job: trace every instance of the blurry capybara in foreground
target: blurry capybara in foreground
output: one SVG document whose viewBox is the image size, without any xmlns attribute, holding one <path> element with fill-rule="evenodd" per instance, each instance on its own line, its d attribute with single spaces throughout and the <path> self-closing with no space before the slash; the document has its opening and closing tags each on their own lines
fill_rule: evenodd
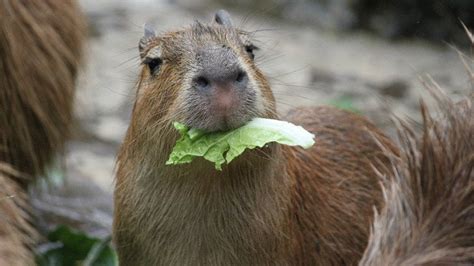
<svg viewBox="0 0 474 266">
<path fill-rule="evenodd" d="M 85 20 L 76 1 L 62 0 L 1 0 L 0 5 L 0 265 L 34 265 L 34 257 L 32 251 L 37 235 L 30 221 L 29 205 L 25 186 L 36 177 L 43 174 L 57 153 L 62 151 L 70 130 L 72 115 L 75 83 L 86 33 Z"/>
<path fill-rule="evenodd" d="M 29 207 L 27 194 L 24 188 L 17 182 L 17 178 L 21 178 L 21 174 L 16 171 L 6 163 L 0 163 L 0 265 L 34 265 L 34 259 L 32 249 L 39 236 L 31 222 L 31 218 L 29 214 Z"/>
<path fill-rule="evenodd" d="M 56 152 L 61 151 L 68 136 L 71 122 L 74 94 L 75 79 L 78 71 L 85 35 L 85 21 L 75 1 L 48 0 L 42 1 L 23 1 L 10 0 L 0 2 L 0 150 L 0 161 L 7 162 L 19 171 L 32 176 L 42 174 Z"/>
<path fill-rule="evenodd" d="M 401 144 L 400 158 L 393 157 L 393 172 L 384 184 L 385 206 L 380 215 L 376 215 L 368 246 L 360 265 L 472 265 L 474 261 L 474 107 L 472 103 L 474 96 L 455 105 L 446 95 L 435 91 L 438 113 L 442 116 L 435 119 L 428 113 L 426 106 L 422 105 L 422 111 L 424 124 L 421 136 L 417 137 L 412 128 L 405 126 L 400 127 L 399 133 Z"/>
</svg>

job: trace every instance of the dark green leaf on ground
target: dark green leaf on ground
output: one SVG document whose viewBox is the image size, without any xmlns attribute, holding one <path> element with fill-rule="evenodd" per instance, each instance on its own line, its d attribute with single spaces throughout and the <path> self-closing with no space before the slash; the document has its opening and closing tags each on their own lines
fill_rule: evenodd
<svg viewBox="0 0 474 266">
<path fill-rule="evenodd" d="M 47 250 L 37 255 L 37 263 L 41 266 L 72 266 L 76 265 L 93 266 L 113 266 L 118 265 L 118 263 L 115 252 L 110 245 L 110 238 L 104 239 L 104 240 L 88 236 L 82 232 L 76 231 L 64 226 L 60 226 L 48 234 L 48 240 L 52 243 L 54 243 L 53 248 Z"/>
</svg>

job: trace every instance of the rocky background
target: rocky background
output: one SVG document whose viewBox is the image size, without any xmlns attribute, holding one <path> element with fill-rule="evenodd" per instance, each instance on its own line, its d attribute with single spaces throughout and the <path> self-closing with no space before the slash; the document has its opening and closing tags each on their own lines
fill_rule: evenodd
<svg viewBox="0 0 474 266">
<path fill-rule="evenodd" d="M 259 1 L 247 0 L 218 0 L 220 2 L 242 10 L 264 10 L 267 15 L 285 20 L 294 23 L 313 25 L 317 27 L 341 31 L 367 30 L 382 37 L 394 40 L 406 38 L 420 38 L 438 42 L 453 42 L 460 45 L 468 45 L 469 43 L 465 37 L 465 33 L 460 26 L 460 20 L 467 25 L 474 25 L 474 2 L 470 0 L 449 0 L 443 1 L 421 0 L 299 0 L 263 0 Z"/>
<path fill-rule="evenodd" d="M 233 15 L 234 24 L 253 32 L 260 48 L 256 56 L 256 61 L 270 79 L 277 99 L 279 112 L 285 112 L 294 106 L 330 104 L 354 110 L 367 116 L 393 136 L 393 127 L 390 120 L 392 114 L 419 121 L 418 109 L 420 96 L 425 93 L 420 78 L 432 78 L 455 99 L 472 91 L 472 84 L 459 55 L 458 47 L 466 56 L 471 56 L 467 37 L 459 20 L 474 29 L 474 1 L 468 0 L 435 1 L 425 0 L 400 0 L 386 1 L 364 0 L 265 0 L 261 1 L 245 0 L 120 0 L 80 0 L 89 20 L 90 36 L 85 64 L 79 82 L 76 107 L 77 123 L 74 139 L 69 142 L 66 156 L 51 173 L 52 179 L 64 184 L 44 194 L 45 185 L 33 191 L 35 206 L 45 228 L 62 223 L 70 224 L 98 236 L 109 235 L 112 219 L 112 198 L 115 154 L 126 131 L 134 98 L 134 85 L 139 65 L 137 44 L 142 34 L 142 25 L 146 22 L 153 24 L 159 32 L 189 24 L 195 20 L 208 21 L 216 9 L 225 8 Z M 472 67 L 472 61 L 466 58 L 466 64 Z"/>
</svg>

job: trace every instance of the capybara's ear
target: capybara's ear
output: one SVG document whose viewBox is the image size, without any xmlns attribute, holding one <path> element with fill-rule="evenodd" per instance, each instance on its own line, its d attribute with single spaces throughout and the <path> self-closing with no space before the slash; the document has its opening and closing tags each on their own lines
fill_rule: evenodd
<svg viewBox="0 0 474 266">
<path fill-rule="evenodd" d="M 220 10 L 216 12 L 213 20 L 213 23 L 216 23 L 220 25 L 228 27 L 232 27 L 232 21 L 230 15 L 227 11 L 223 10 Z"/>
<path fill-rule="evenodd" d="M 145 23 L 144 28 L 144 36 L 140 39 L 138 49 L 139 47 L 139 52 L 142 59 L 145 55 L 146 48 L 150 43 L 156 36 L 156 34 L 154 30 L 150 24 L 149 23 Z"/>
</svg>

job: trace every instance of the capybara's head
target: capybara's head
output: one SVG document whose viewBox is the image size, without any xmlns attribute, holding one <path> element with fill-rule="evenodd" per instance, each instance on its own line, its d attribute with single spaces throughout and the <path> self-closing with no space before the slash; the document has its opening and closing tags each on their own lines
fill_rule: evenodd
<svg viewBox="0 0 474 266">
<path fill-rule="evenodd" d="M 216 13 L 212 23 L 204 24 L 197 22 L 190 26 L 180 30 L 157 35 L 149 26 L 145 26 L 145 33 L 139 44 L 139 51 L 143 67 L 138 85 L 137 98 L 137 105 L 141 107 L 141 111 L 148 111 L 155 120 L 171 122 L 176 121 L 181 122 L 190 127 L 201 129 L 209 132 L 233 129 L 242 125 L 255 117 L 274 117 L 275 111 L 274 99 L 267 81 L 255 64 L 254 51 L 256 47 L 252 42 L 249 33 L 233 27 L 229 14 L 222 10 Z"/>
</svg>

